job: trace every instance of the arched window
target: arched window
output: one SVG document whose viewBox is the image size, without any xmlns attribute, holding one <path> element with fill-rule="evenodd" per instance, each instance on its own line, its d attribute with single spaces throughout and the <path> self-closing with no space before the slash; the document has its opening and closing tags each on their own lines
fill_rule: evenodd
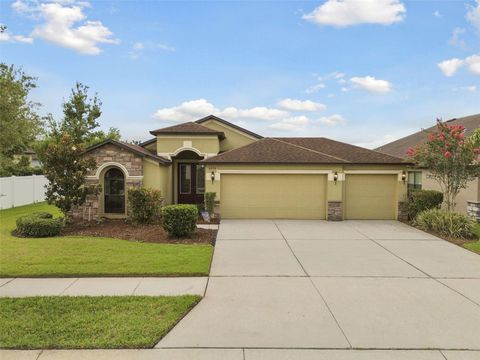
<svg viewBox="0 0 480 360">
<path fill-rule="evenodd" d="M 123 172 L 117 168 L 112 168 L 107 170 L 104 177 L 104 213 L 110 213 L 123 214 L 125 211 L 125 178 Z"/>
</svg>

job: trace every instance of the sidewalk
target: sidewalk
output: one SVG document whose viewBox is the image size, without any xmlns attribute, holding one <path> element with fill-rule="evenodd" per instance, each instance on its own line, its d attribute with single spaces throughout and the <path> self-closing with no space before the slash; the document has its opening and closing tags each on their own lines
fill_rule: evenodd
<svg viewBox="0 0 480 360">
<path fill-rule="evenodd" d="M 208 277 L 160 277 L 156 278 L 150 277 L 124 278 L 106 277 L 103 278 L 26 278 L 0 279 L 0 297 L 54 296 L 111 296 L 134 295 L 159 296 L 194 295 L 204 295 Z"/>
<path fill-rule="evenodd" d="M 144 350 L 47 350 L 18 351 L 0 350 L 0 359 L 5 360 L 78 360 L 82 359 L 95 360 L 225 360 L 291 360 L 295 359 L 310 360 L 476 360 L 480 359 L 480 351 L 397 350 L 311 350 L 289 349 L 146 349 Z"/>
</svg>

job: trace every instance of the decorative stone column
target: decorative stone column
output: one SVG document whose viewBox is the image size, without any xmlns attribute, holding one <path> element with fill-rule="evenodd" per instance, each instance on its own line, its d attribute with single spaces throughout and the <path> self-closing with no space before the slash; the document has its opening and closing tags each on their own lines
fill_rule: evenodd
<svg viewBox="0 0 480 360">
<path fill-rule="evenodd" d="M 398 211 L 397 220 L 400 221 L 408 221 L 408 203 L 404 201 L 399 201 L 398 204 Z"/>
<path fill-rule="evenodd" d="M 343 219 L 343 202 L 341 201 L 328 201 L 328 209 L 327 220 L 332 221 L 342 221 Z"/>
<path fill-rule="evenodd" d="M 467 215 L 473 219 L 478 222 L 480 222 L 480 201 L 467 201 Z"/>
</svg>

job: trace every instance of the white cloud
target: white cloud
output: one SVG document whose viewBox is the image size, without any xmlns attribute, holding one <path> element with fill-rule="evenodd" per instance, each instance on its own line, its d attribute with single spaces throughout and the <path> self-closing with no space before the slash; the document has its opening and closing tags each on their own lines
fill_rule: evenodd
<svg viewBox="0 0 480 360">
<path fill-rule="evenodd" d="M 22 35 L 13 35 L 6 31 L 2 33 L 0 33 L 0 42 L 18 42 L 22 43 L 31 44 L 33 43 L 33 38 L 24 36 Z"/>
<path fill-rule="evenodd" d="M 463 28 L 456 27 L 453 31 L 451 36 L 449 40 L 448 39 L 448 44 L 452 46 L 457 46 L 461 48 L 462 49 L 466 49 L 467 47 L 465 42 L 461 37 L 461 35 L 467 31 Z"/>
<path fill-rule="evenodd" d="M 319 111 L 323 110 L 327 107 L 323 104 L 309 100 L 303 100 L 305 101 L 294 99 L 287 98 L 282 100 L 277 103 L 281 108 L 292 111 Z"/>
<path fill-rule="evenodd" d="M 469 10 L 466 15 L 466 18 L 477 30 L 480 34 L 480 0 L 476 0 L 476 5 L 477 6 L 467 5 Z"/>
<path fill-rule="evenodd" d="M 135 59 L 137 59 L 144 54 L 145 51 L 158 50 L 156 49 L 168 52 L 173 52 L 177 50 L 173 47 L 166 44 L 161 43 L 147 42 L 136 42 L 132 45 L 132 49 L 129 53 L 130 58 Z"/>
<path fill-rule="evenodd" d="M 279 109 L 264 107 L 256 107 L 244 109 L 240 109 L 235 107 L 229 107 L 222 109 L 216 107 L 205 99 L 198 99 L 194 100 L 188 101 L 174 107 L 158 109 L 153 116 L 159 120 L 177 122 L 183 122 L 196 120 L 207 115 L 211 114 L 232 119 L 253 119 L 273 121 L 288 117 L 289 113 Z"/>
<path fill-rule="evenodd" d="M 378 148 L 378 147 L 389 143 L 399 139 L 402 136 L 387 134 L 383 136 L 376 136 L 371 139 L 366 141 L 354 142 L 353 143 L 354 145 L 366 148 L 373 149 Z"/>
<path fill-rule="evenodd" d="M 438 18 L 443 16 L 442 15 L 437 9 L 436 11 L 434 11 L 433 15 Z"/>
<path fill-rule="evenodd" d="M 391 83 L 385 80 L 377 79 L 371 76 L 366 76 L 364 77 L 353 77 L 349 80 L 353 85 L 353 87 L 358 88 L 372 92 L 379 93 L 385 93 L 391 91 L 392 86 Z"/>
<path fill-rule="evenodd" d="M 459 87 L 453 88 L 453 91 L 462 91 L 475 92 L 477 91 L 477 87 L 476 85 L 473 85 L 469 86 Z"/>
<path fill-rule="evenodd" d="M 31 35 L 33 37 L 40 38 L 44 40 L 63 47 L 71 49 L 81 54 L 96 55 L 101 52 L 100 44 L 116 44 L 120 42 L 113 38 L 113 33 L 99 21 L 92 21 L 86 20 L 86 16 L 83 11 L 84 8 L 89 6 L 90 3 L 71 0 L 41 3 L 33 2 L 28 3 L 20 0 L 16 0 L 11 6 L 17 12 L 37 18 L 42 19 L 43 23 L 35 27 Z"/>
<path fill-rule="evenodd" d="M 397 0 L 365 0 L 361 1 L 355 0 L 328 0 L 316 8 L 311 13 L 303 15 L 303 19 L 322 25 L 329 25 L 339 27 L 343 27 L 365 23 L 370 24 L 376 24 L 389 25 L 394 23 L 404 21 L 406 10 L 404 4 Z"/>
<path fill-rule="evenodd" d="M 334 115 L 322 117 L 316 120 L 319 123 L 324 125 L 333 126 L 344 123 L 345 121 L 344 117 L 338 114 L 334 114 Z"/>
<path fill-rule="evenodd" d="M 303 116 L 297 116 L 284 119 L 280 122 L 270 125 L 270 128 L 278 130 L 287 131 L 300 131 L 304 129 L 306 125 L 311 121 L 308 117 L 301 115 Z"/>
<path fill-rule="evenodd" d="M 473 55 L 466 58 L 465 61 L 470 72 L 476 75 L 480 75 L 480 55 Z"/>
<path fill-rule="evenodd" d="M 308 94 L 310 94 L 315 93 L 322 89 L 326 87 L 327 86 L 323 83 L 318 83 L 318 84 L 311 86 L 304 91 Z"/>
<path fill-rule="evenodd" d="M 463 66 L 464 62 L 462 59 L 455 58 L 451 58 L 453 59 L 446 60 L 439 63 L 437 65 L 443 73 L 445 76 L 450 77 L 452 76 Z"/>
</svg>

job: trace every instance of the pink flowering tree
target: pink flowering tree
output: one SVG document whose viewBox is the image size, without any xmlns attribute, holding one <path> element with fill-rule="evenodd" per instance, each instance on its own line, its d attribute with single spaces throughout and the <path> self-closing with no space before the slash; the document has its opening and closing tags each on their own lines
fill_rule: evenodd
<svg viewBox="0 0 480 360">
<path fill-rule="evenodd" d="M 466 188 L 468 182 L 473 180 L 480 175 L 480 164 L 479 160 L 480 148 L 479 140 L 474 136 L 467 138 L 465 136 L 465 128 L 460 125 L 450 125 L 437 119 L 437 127 L 436 131 L 429 134 L 426 142 L 414 148 L 407 149 L 407 155 L 409 160 L 415 163 L 417 167 L 424 168 L 429 170 L 429 177 L 434 179 L 439 183 L 444 194 L 444 204 L 447 211 L 452 212 L 455 207 L 455 199 L 461 189 Z"/>
</svg>

